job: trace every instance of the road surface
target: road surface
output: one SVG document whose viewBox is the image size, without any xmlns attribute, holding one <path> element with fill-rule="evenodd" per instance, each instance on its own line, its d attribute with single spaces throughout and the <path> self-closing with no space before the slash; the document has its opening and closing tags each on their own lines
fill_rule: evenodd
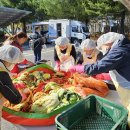
<svg viewBox="0 0 130 130">
<path fill-rule="evenodd" d="M 47 44 L 47 48 L 46 49 L 42 49 L 42 52 L 41 59 L 49 60 L 53 61 L 52 62 L 54 66 L 54 60 L 53 56 L 54 50 L 54 44 Z M 34 56 L 33 51 L 26 47 L 26 49 L 23 53 L 26 58 L 31 61 L 34 62 Z"/>
</svg>

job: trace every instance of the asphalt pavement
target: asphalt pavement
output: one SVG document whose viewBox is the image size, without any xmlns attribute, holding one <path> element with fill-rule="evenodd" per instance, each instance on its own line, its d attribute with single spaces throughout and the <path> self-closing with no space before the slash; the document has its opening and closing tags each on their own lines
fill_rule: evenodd
<svg viewBox="0 0 130 130">
<path fill-rule="evenodd" d="M 51 60 L 52 62 L 53 67 L 54 65 L 54 60 L 53 56 L 54 50 L 54 44 L 46 44 L 46 48 L 43 48 L 42 50 L 41 59 L 44 60 L 42 59 L 47 60 Z M 29 45 L 28 47 L 27 45 L 22 48 L 24 49 L 23 53 L 26 58 L 27 59 L 31 61 L 32 62 L 34 62 L 34 55 L 33 51 L 29 48 Z"/>
</svg>

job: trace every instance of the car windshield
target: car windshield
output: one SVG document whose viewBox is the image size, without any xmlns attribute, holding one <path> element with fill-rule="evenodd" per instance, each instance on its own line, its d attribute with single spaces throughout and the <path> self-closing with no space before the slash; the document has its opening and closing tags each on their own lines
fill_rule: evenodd
<svg viewBox="0 0 130 130">
<path fill-rule="evenodd" d="M 85 32 L 85 33 L 89 32 L 88 27 L 82 27 L 83 32 Z"/>
</svg>

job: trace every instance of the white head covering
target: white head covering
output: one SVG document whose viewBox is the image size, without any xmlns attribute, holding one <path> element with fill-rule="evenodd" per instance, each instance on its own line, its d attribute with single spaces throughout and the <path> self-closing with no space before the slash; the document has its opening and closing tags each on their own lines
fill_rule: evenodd
<svg viewBox="0 0 130 130">
<path fill-rule="evenodd" d="M 97 41 L 97 45 L 98 49 L 100 49 L 102 45 L 112 43 L 116 42 L 114 41 L 122 40 L 125 36 L 121 34 L 113 32 L 109 32 L 105 34 L 104 34 L 99 37 Z"/>
<path fill-rule="evenodd" d="M 81 44 L 81 49 L 86 49 L 84 48 L 91 50 L 91 49 L 95 49 L 96 47 L 96 42 L 93 40 L 88 39 L 84 40 Z"/>
<path fill-rule="evenodd" d="M 64 45 L 62 46 L 69 44 L 69 39 L 66 37 L 60 37 L 56 39 L 55 42 L 56 45 Z"/>
<path fill-rule="evenodd" d="M 6 61 L 10 63 L 14 63 L 15 64 L 21 62 L 25 59 L 22 53 L 19 48 L 15 47 L 11 45 L 4 45 L 0 47 L 0 59 Z"/>
</svg>

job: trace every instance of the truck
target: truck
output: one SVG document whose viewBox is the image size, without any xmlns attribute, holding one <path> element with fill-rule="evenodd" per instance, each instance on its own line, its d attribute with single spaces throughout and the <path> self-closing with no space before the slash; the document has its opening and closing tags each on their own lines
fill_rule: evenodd
<svg viewBox="0 0 130 130">
<path fill-rule="evenodd" d="M 71 43 L 72 43 L 76 44 L 77 42 L 80 43 L 84 40 L 90 37 L 89 29 L 88 28 L 85 23 L 81 22 L 81 21 L 66 19 L 50 19 L 49 21 L 37 22 L 32 23 L 32 32 L 36 31 L 35 30 L 35 26 L 40 26 L 43 32 L 47 32 L 46 36 L 47 42 L 54 42 L 56 38 L 61 37 L 59 36 L 68 37 L 70 39 Z"/>
</svg>

